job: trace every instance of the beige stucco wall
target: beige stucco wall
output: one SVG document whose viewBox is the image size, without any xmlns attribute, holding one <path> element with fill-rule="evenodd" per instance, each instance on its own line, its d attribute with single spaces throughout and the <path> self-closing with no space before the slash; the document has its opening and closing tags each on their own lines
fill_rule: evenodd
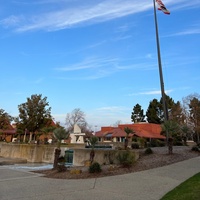
<svg viewBox="0 0 200 200">
<path fill-rule="evenodd" d="M 105 164 L 116 164 L 118 162 L 116 158 L 116 156 L 118 152 L 118 150 L 108 149 L 95 149 L 95 154 L 94 161 L 95 161 L 102 165 Z M 91 149 L 76 149 L 74 150 L 73 165 L 76 166 L 84 166 L 86 161 L 89 161 L 90 157 L 90 155 Z M 139 157 L 139 153 L 131 150 L 131 152 L 135 155 L 135 159 L 136 161 Z"/>
<path fill-rule="evenodd" d="M 41 146 L 37 145 L 23 144 L 1 144 L 0 149 L 0 156 L 5 157 L 14 158 L 18 158 L 27 159 L 28 162 L 36 162 L 40 163 L 42 162 L 49 163 L 53 163 L 54 157 L 54 151 L 55 147 L 48 146 L 43 145 Z"/>
<path fill-rule="evenodd" d="M 56 147 L 48 145 L 40 145 L 22 144 L 18 144 L 6 143 L 4 144 L 0 144 L 0 156 L 4 157 L 15 158 L 19 158 L 26 159 L 28 163 L 29 162 L 46 163 L 53 163 L 54 159 L 54 151 Z M 105 164 L 112 164 L 117 163 L 116 156 L 116 155 L 118 151 L 117 150 L 109 149 L 95 149 L 95 154 L 94 161 L 95 161 L 102 165 Z M 86 161 L 90 160 L 90 155 L 91 149 L 79 148 L 74 147 L 76 148 L 69 148 L 74 150 L 73 161 L 73 165 L 76 166 L 84 166 Z M 64 155 L 66 149 L 68 148 L 64 147 L 61 147 L 61 155 Z M 140 157 L 139 156 L 138 152 L 131 151 L 134 155 L 135 153 L 135 158 L 136 160 Z"/>
</svg>

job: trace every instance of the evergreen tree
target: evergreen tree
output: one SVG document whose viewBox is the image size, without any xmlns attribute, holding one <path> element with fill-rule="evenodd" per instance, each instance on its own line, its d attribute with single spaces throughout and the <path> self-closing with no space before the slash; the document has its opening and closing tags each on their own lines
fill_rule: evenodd
<svg viewBox="0 0 200 200">
<path fill-rule="evenodd" d="M 169 154 L 173 153 L 173 143 L 175 144 L 179 142 L 181 142 L 181 140 L 182 140 L 180 127 L 177 122 L 168 120 L 163 123 L 161 127 L 162 127 L 163 134 L 164 132 L 168 140 L 167 143 L 168 141 L 168 148 Z"/>
<path fill-rule="evenodd" d="M 13 119 L 13 117 L 11 116 L 6 112 L 2 109 L 0 109 L 0 129 L 4 130 L 9 128 L 10 127 L 10 123 Z"/>
<path fill-rule="evenodd" d="M 149 123 L 153 123 L 160 124 L 164 122 L 164 113 L 162 97 L 161 98 L 159 102 L 157 99 L 153 99 L 149 104 L 149 106 L 146 113 L 147 119 L 147 120 Z M 172 109 L 175 103 L 174 104 L 174 100 L 170 97 L 166 95 L 165 98 L 166 101 L 166 105 L 167 113 L 171 113 L 170 112 Z M 169 114 L 167 115 L 169 116 Z"/>
<path fill-rule="evenodd" d="M 143 114 L 144 112 L 142 108 L 141 110 L 141 105 L 137 104 L 136 104 L 133 109 L 133 111 L 131 117 L 132 122 L 136 123 L 139 122 L 144 122 L 145 115 Z"/>
<path fill-rule="evenodd" d="M 193 124 L 195 134 L 196 138 L 196 142 L 199 143 L 200 141 L 200 135 L 199 137 L 200 131 L 200 100 L 198 98 L 194 97 L 194 98 L 190 100 L 189 109 L 190 107 L 190 119 Z"/>
<path fill-rule="evenodd" d="M 180 101 L 177 101 L 177 103 L 174 103 L 172 106 L 170 111 L 169 112 L 169 120 L 175 121 L 176 122 L 180 125 L 183 125 L 186 117 L 185 117 L 182 106 L 181 105 Z"/>
<path fill-rule="evenodd" d="M 47 97 L 42 98 L 42 95 L 32 95 L 31 98 L 27 98 L 27 102 L 23 103 L 18 106 L 19 112 L 19 118 L 15 121 L 17 121 L 17 128 L 23 130 L 25 130 L 29 132 L 34 134 L 36 132 L 40 130 L 48 124 L 50 119 L 52 119 L 51 114 L 51 107 L 47 107 L 49 106 L 49 103 L 47 101 Z M 32 139 L 30 136 L 30 140 Z"/>
<path fill-rule="evenodd" d="M 174 100 L 172 98 L 165 94 L 166 107 L 167 111 L 167 118 L 169 118 L 169 113 L 172 108 L 174 104 Z M 160 102 L 160 117 L 162 124 L 164 121 L 164 116 L 163 101 L 161 96 L 160 100 L 159 104 Z"/>
<path fill-rule="evenodd" d="M 157 99 L 152 99 L 154 100 L 150 101 L 146 114 L 147 118 L 147 121 L 150 123 L 161 124 L 162 120 L 161 122 L 161 106 L 160 101 L 159 103 Z"/>
</svg>

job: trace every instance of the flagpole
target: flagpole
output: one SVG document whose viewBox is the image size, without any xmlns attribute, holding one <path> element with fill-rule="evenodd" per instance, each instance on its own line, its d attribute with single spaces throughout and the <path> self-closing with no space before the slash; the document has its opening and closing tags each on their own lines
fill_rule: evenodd
<svg viewBox="0 0 200 200">
<path fill-rule="evenodd" d="M 156 35 L 157 51 L 158 60 L 159 74 L 160 78 L 161 92 L 163 105 L 164 117 L 164 121 L 167 121 L 168 119 L 168 113 L 166 101 L 165 95 L 164 82 L 163 78 L 162 67 L 160 51 L 159 37 L 158 32 L 158 27 L 157 18 L 156 9 L 155 0 L 153 0 L 154 8 L 154 17 L 155 23 Z M 168 140 L 168 134 L 167 132 L 166 136 L 167 142 Z"/>
</svg>

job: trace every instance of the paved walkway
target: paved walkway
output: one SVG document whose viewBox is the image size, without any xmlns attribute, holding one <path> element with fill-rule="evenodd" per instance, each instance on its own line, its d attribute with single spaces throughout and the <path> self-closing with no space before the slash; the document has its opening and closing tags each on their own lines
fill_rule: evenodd
<svg viewBox="0 0 200 200">
<path fill-rule="evenodd" d="M 45 178 L 38 174 L 32 173 L 27 171 L 10 169 L 6 166 L 0 166 L 0 199 L 3 200 L 71 200 L 158 200 L 166 193 L 187 179 L 200 171 L 200 156 L 192 159 L 170 165 L 154 169 L 128 174 L 94 179 L 70 180 L 64 180 Z"/>
<path fill-rule="evenodd" d="M 12 158 L 8 158 L 0 157 L 0 166 L 3 165 L 9 165 L 16 164 L 27 163 L 27 160 L 26 159 L 14 158 L 10 159 Z"/>
</svg>

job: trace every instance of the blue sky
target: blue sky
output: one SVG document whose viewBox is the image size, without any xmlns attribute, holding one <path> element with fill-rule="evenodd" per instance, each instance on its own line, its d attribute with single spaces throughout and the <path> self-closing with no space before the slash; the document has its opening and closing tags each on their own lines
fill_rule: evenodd
<svg viewBox="0 0 200 200">
<path fill-rule="evenodd" d="M 47 100 L 52 108 L 52 116 L 64 125 L 66 114 L 79 107 L 86 115 L 86 120 L 92 127 L 109 126 L 120 120 L 123 123 L 132 123 L 130 118 L 133 107 L 139 102 L 145 112 L 151 100 L 155 98 L 159 100 L 161 96 L 160 91 L 160 84 L 158 68 L 153 9 L 153 0 L 135 0 L 58 0 L 11 0 L 1 2 L 0 13 L 0 46 L 1 52 L 0 67 L 1 71 L 0 86 L 0 107 L 13 116 L 18 116 L 18 105 L 25 102 L 32 94 L 42 94 Z M 199 83 L 200 79 L 200 0 L 191 1 L 185 0 L 162 0 L 171 14 L 166 16 L 162 11 L 157 11 L 164 81 L 166 93 L 176 101 L 192 93 L 200 93 Z"/>
</svg>

